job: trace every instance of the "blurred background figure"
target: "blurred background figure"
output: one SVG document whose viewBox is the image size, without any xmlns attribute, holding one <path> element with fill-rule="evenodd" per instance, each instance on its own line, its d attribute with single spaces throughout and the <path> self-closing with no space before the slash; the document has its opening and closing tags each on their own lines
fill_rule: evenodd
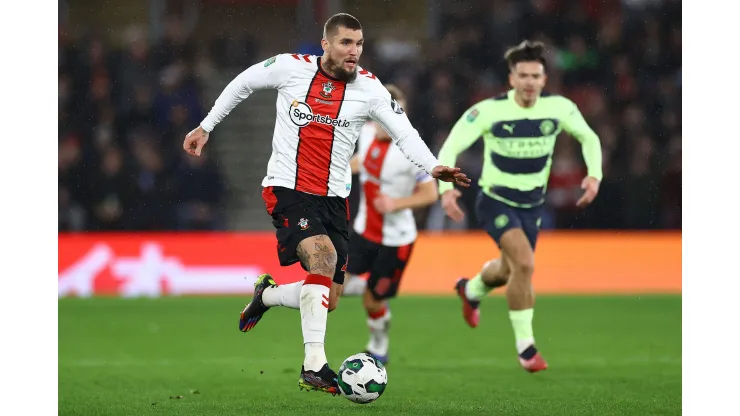
<svg viewBox="0 0 740 416">
<path fill-rule="evenodd" d="M 567 95 L 577 103 L 602 140 L 605 176 L 596 202 L 584 212 L 574 209 L 585 164 L 571 140 L 561 140 L 555 150 L 543 228 L 618 229 L 681 229 L 681 59 L 682 53 L 681 2 L 677 0 L 481 0 L 422 2 L 427 12 L 413 14 L 403 7 L 392 7 L 372 1 L 180 1 L 152 2 L 150 7 L 123 1 L 108 2 L 118 13 L 103 13 L 102 8 L 61 1 L 59 46 L 59 231 L 150 230 L 269 230 L 259 188 L 269 153 L 275 112 L 273 92 L 258 94 L 235 110 L 237 117 L 229 117 L 212 137 L 205 158 L 190 158 L 179 149 L 186 129 L 200 122 L 228 81 L 250 65 L 281 52 L 319 53 L 320 22 L 339 10 L 352 13 L 363 22 L 367 44 L 362 64 L 386 83 L 396 83 L 407 96 L 413 122 L 431 149 L 437 152 L 458 115 L 475 102 L 506 91 L 506 66 L 501 58 L 504 49 L 526 38 L 548 44 L 548 91 Z M 470 186 L 461 199 L 468 220 L 460 225 L 445 218 L 438 205 L 415 212 L 419 230 L 478 229 L 473 207 L 478 186 Z M 480 142 L 460 157 L 459 165 L 476 181 L 481 169 Z M 358 193 L 351 193 L 351 212 L 356 213 Z M 260 23 L 245 30 L 244 19 L 248 18 Z"/>
</svg>

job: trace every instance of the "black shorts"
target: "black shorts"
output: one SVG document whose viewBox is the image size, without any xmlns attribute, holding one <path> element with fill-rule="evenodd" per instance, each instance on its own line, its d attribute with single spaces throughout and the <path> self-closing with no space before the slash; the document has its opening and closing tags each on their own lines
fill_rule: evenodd
<svg viewBox="0 0 740 416">
<path fill-rule="evenodd" d="M 543 205 L 530 208 L 522 208 L 514 207 L 491 197 L 480 191 L 476 203 L 476 213 L 480 223 L 485 230 L 496 242 L 500 247 L 500 240 L 502 235 L 510 229 L 519 228 L 523 230 L 533 251 L 535 248 L 540 226 L 541 220 L 543 213 Z"/>
<path fill-rule="evenodd" d="M 396 296 L 402 276 L 412 252 L 413 244 L 397 247 L 385 246 L 368 240 L 356 233 L 352 233 L 350 240 L 350 255 L 352 259 L 347 268 L 348 273 L 355 275 L 361 275 L 369 272 L 367 286 L 376 300 L 388 299 Z"/>
<path fill-rule="evenodd" d="M 289 266 L 300 261 L 297 254 L 297 249 L 300 242 L 306 238 L 318 235 L 327 235 L 333 244 L 337 253 L 337 266 L 333 279 L 334 283 L 343 284 L 347 263 L 349 211 L 348 203 L 346 198 L 313 195 L 283 187 L 265 187 L 262 195 L 276 231 L 278 256 L 281 266 Z M 307 265 L 302 264 L 303 269 L 307 271 Z"/>
</svg>

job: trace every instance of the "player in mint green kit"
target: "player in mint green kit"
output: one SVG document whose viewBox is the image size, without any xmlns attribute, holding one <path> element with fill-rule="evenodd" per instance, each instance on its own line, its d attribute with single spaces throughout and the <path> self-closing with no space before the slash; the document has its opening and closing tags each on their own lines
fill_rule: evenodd
<svg viewBox="0 0 740 416">
<path fill-rule="evenodd" d="M 506 292 L 510 320 L 514 331 L 519 362 L 529 373 L 544 370 L 549 366 L 535 347 L 532 323 L 535 299 L 532 283 L 534 264 L 534 253 L 556 137 L 563 130 L 580 142 L 588 172 L 582 183 L 584 194 L 577 203 L 580 208 L 594 201 L 602 176 L 602 156 L 599 138 L 588 125 L 575 104 L 565 97 L 542 93 L 546 80 L 546 60 L 542 57 L 544 44 L 525 41 L 504 54 L 510 69 L 509 81 L 513 88 L 504 95 L 476 103 L 458 120 L 440 151 L 438 158 L 443 165 L 454 166 L 457 157 L 482 136 L 484 141 L 484 159 L 476 210 L 480 223 L 501 249 L 501 257 L 487 262 L 473 279 L 462 278 L 457 281 L 455 289 L 463 304 L 463 316 L 470 327 L 478 327 L 480 302 L 492 289 L 508 284 Z M 443 208 L 453 220 L 460 221 L 465 216 L 456 203 L 460 193 L 450 183 L 439 183 Z"/>
</svg>

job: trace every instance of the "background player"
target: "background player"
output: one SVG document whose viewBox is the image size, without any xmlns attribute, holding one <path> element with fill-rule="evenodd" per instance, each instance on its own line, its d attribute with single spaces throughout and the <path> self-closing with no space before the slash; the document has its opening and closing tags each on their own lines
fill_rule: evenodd
<svg viewBox="0 0 740 416">
<path fill-rule="evenodd" d="M 542 93 L 546 80 L 546 62 L 543 56 L 544 44 L 525 41 L 516 47 L 510 49 L 504 54 L 510 70 L 509 81 L 514 89 L 502 96 L 479 102 L 469 109 L 456 123 L 439 153 L 441 163 L 454 164 L 457 157 L 483 135 L 485 149 L 483 169 L 479 183 L 481 188 L 476 207 L 478 216 L 488 234 L 495 240 L 501 250 L 501 258 L 488 261 L 474 279 L 458 279 L 456 290 L 463 303 L 463 317 L 472 328 L 479 324 L 479 301 L 494 288 L 508 283 L 506 295 L 520 363 L 527 371 L 534 372 L 546 369 L 547 364 L 535 347 L 532 324 L 534 303 L 532 280 L 534 265 L 534 252 L 542 214 L 542 209 L 556 137 L 563 130 L 569 133 L 581 143 L 583 156 L 588 170 L 587 176 L 581 183 L 585 192 L 576 205 L 583 207 L 592 202 L 597 195 L 602 174 L 602 156 L 599 138 L 587 124 L 575 104 L 566 98 Z M 460 221 L 464 214 L 456 203 L 460 193 L 451 185 L 440 183 L 443 207 L 450 218 Z"/>
<path fill-rule="evenodd" d="M 467 186 L 469 179 L 457 169 L 440 166 L 398 105 L 374 75 L 358 66 L 364 43 L 360 21 L 347 14 L 337 14 L 327 20 L 322 41 L 323 56 L 282 54 L 252 66 L 239 75 L 226 87 L 201 125 L 186 135 L 183 147 L 191 155 L 199 156 L 211 131 L 236 105 L 258 89 L 278 89 L 277 116 L 273 139 L 273 150 L 263 182 L 263 198 L 276 230 L 278 256 L 283 267 L 299 262 L 308 273 L 305 281 L 277 286 L 270 275 L 261 275 L 255 284 L 254 297 L 240 315 L 239 329 L 244 332 L 251 330 L 271 306 L 284 306 L 300 310 L 305 352 L 299 387 L 337 394 L 336 374 L 328 365 L 324 349 L 327 313 L 336 308 L 346 269 L 349 212 L 346 198 L 350 192 L 351 176 L 349 163 L 360 129 L 368 118 L 376 120 L 387 130 L 404 155 L 435 178 Z"/>
<path fill-rule="evenodd" d="M 366 351 L 384 364 L 388 362 L 390 312 L 387 301 L 396 296 L 403 273 L 411 254 L 417 235 L 416 225 L 412 209 L 430 205 L 436 201 L 438 196 L 436 184 L 432 177 L 408 161 L 398 147 L 393 145 L 387 132 L 370 121 L 364 126 L 358 142 L 358 152 L 351 160 L 353 174 L 359 172 L 362 189 L 359 210 L 354 222 L 354 232 L 350 238 L 349 246 L 350 260 L 347 269 L 349 280 L 344 287 L 344 295 L 363 295 L 363 303 L 367 313 L 370 336 Z M 391 97 L 404 109 L 406 104 L 403 94 L 395 85 L 386 85 Z M 367 282 L 358 276 L 370 272 Z"/>
</svg>

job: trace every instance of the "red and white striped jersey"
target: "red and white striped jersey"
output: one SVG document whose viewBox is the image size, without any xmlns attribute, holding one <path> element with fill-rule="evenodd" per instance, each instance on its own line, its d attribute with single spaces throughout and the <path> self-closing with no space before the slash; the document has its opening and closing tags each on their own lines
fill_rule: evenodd
<svg viewBox="0 0 740 416">
<path fill-rule="evenodd" d="M 433 181 L 431 176 L 406 159 L 400 149 L 389 140 L 378 140 L 376 136 L 377 127 L 372 123 L 367 123 L 360 135 L 358 147 L 358 156 L 360 163 L 360 181 L 362 188 L 359 209 L 353 225 L 354 231 L 368 240 L 385 246 L 398 247 L 408 245 L 417 239 L 417 231 L 413 213 L 410 208 L 391 213 L 382 214 L 375 209 L 372 201 L 381 193 L 393 198 L 403 198 L 411 196 L 414 192 L 417 184 Z"/>
<path fill-rule="evenodd" d="M 209 133 L 240 102 L 257 90 L 278 89 L 276 124 L 273 136 L 273 150 L 262 186 L 281 186 L 316 195 L 348 197 L 351 189 L 351 172 L 349 164 L 361 129 L 368 119 L 376 120 L 391 136 L 406 157 L 428 172 L 440 164 L 411 124 L 403 110 L 391 97 L 389 93 L 372 73 L 359 67 L 356 80 L 348 83 L 335 79 L 322 69 L 319 57 L 311 55 L 281 54 L 250 67 L 240 74 L 226 87 L 200 126 Z"/>
</svg>

